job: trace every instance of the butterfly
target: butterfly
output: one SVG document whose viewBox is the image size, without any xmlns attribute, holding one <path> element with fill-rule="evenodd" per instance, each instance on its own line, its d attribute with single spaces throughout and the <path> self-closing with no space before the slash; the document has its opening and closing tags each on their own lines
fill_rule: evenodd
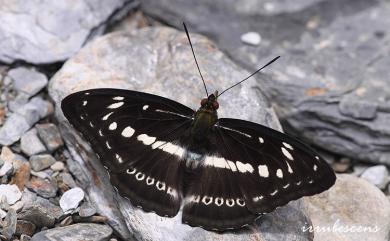
<svg viewBox="0 0 390 241">
<path fill-rule="evenodd" d="M 66 119 L 88 140 L 102 163 L 109 173 L 111 184 L 134 205 L 140 207 L 147 212 L 154 212 L 160 216 L 174 217 L 182 207 L 182 222 L 192 226 L 197 226 L 209 230 L 219 230 L 236 229 L 252 223 L 260 216 L 301 197 L 320 193 L 331 187 L 335 182 L 336 177 L 331 167 L 311 148 L 295 138 L 262 125 L 240 119 L 218 118 L 217 111 L 219 107 L 218 98 L 229 89 L 241 83 L 275 61 L 277 57 L 248 77 L 220 93 L 216 92 L 209 94 L 198 65 L 186 25 L 184 26 L 194 57 L 205 88 L 207 97 L 200 100 L 200 108 L 196 111 L 171 99 L 137 91 L 107 88 L 86 90 L 70 94 L 62 100 L 61 107 Z"/>
</svg>

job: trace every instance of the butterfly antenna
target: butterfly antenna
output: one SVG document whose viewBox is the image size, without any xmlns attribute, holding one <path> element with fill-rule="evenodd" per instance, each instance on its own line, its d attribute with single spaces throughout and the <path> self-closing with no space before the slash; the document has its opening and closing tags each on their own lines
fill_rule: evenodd
<svg viewBox="0 0 390 241">
<path fill-rule="evenodd" d="M 203 77 L 198 64 L 195 54 L 192 43 L 190 39 L 189 33 L 187 28 L 184 22 L 183 21 L 183 25 L 189 42 L 192 52 L 193 56 L 195 60 L 196 65 L 200 75 L 203 82 L 206 93 L 207 98 L 209 96 L 208 93 L 206 85 Z"/>
<path fill-rule="evenodd" d="M 223 93 L 240 84 L 256 74 L 271 64 L 279 58 L 281 57 L 279 56 L 277 56 L 262 67 L 257 70 L 247 77 L 235 84 L 221 92 L 218 96 L 218 97 L 222 95 Z"/>
</svg>

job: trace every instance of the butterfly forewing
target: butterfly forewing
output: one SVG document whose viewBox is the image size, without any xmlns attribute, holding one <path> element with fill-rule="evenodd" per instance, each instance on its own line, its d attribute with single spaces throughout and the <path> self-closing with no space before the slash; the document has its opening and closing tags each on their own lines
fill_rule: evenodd
<svg viewBox="0 0 390 241">
<path fill-rule="evenodd" d="M 123 196 L 128 197 L 134 205 L 140 206 L 147 211 L 153 211 L 162 216 L 173 216 L 179 211 L 181 200 L 181 185 L 183 169 L 181 161 L 184 151 L 177 143 L 182 135 L 187 132 L 191 124 L 193 110 L 173 101 L 158 96 L 132 91 L 105 89 L 97 89 L 74 93 L 65 98 L 62 103 L 62 108 L 65 115 L 75 128 L 79 130 L 90 143 L 109 172 L 111 182 Z"/>
</svg>

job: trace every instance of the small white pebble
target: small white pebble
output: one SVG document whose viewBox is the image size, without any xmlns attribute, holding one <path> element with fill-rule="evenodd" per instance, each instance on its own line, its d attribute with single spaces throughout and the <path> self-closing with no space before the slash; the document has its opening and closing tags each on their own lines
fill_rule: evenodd
<svg viewBox="0 0 390 241">
<path fill-rule="evenodd" d="M 256 46 L 260 44 L 261 40 L 261 37 L 259 33 L 255 32 L 247 32 L 241 36 L 241 40 L 242 42 L 247 44 Z"/>
<path fill-rule="evenodd" d="M 58 161 L 56 162 L 52 165 L 49 167 L 54 171 L 62 171 L 64 168 L 65 167 L 63 162 Z"/>
<path fill-rule="evenodd" d="M 0 187 L 0 198 L 4 195 L 6 199 L 8 204 L 11 205 L 15 204 L 17 201 L 21 199 L 22 195 L 22 194 L 19 189 L 15 184 L 11 185 L 7 184 L 1 184 Z"/>
<path fill-rule="evenodd" d="M 60 200 L 60 206 L 65 214 L 67 214 L 71 212 L 78 207 L 80 203 L 84 198 L 85 195 L 83 190 L 81 188 L 77 187 L 75 187 L 65 192 L 62 196 Z"/>
</svg>

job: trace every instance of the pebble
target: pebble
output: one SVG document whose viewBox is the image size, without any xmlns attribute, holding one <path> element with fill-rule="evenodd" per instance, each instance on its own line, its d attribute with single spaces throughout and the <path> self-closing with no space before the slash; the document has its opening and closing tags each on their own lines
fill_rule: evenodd
<svg viewBox="0 0 390 241">
<path fill-rule="evenodd" d="M 62 171 L 65 167 L 64 163 L 59 161 L 56 161 L 55 163 L 50 166 L 50 168 L 54 171 Z"/>
<path fill-rule="evenodd" d="M 7 175 L 11 173 L 13 169 L 13 167 L 12 163 L 15 157 L 15 155 L 11 150 L 11 149 L 6 146 L 3 146 L 2 149 L 0 156 L 0 177 Z"/>
<path fill-rule="evenodd" d="M 58 176 L 57 181 L 58 179 L 58 185 L 60 189 L 64 192 L 72 188 L 76 187 L 76 184 L 72 176 L 68 173 L 62 173 Z"/>
<path fill-rule="evenodd" d="M 20 236 L 20 241 L 31 241 L 31 237 L 27 235 L 23 234 Z"/>
<path fill-rule="evenodd" d="M 12 210 L 9 210 L 2 224 L 3 227 L 1 233 L 5 236 L 7 240 L 11 240 L 11 239 L 15 233 L 16 229 L 17 220 L 17 216 L 15 210 L 11 209 Z"/>
<path fill-rule="evenodd" d="M 23 234 L 30 236 L 31 236 L 35 233 L 36 227 L 37 226 L 33 223 L 29 221 L 23 220 L 17 220 L 15 234 L 19 236 Z"/>
<path fill-rule="evenodd" d="M 38 134 L 40 138 L 44 143 L 46 147 L 50 152 L 54 152 L 56 150 L 60 147 L 64 145 L 61 135 L 56 125 L 55 125 L 51 123 L 48 123 L 44 124 L 37 124 L 36 127 Z"/>
<path fill-rule="evenodd" d="M 37 228 L 48 227 L 54 227 L 55 221 L 59 219 L 63 214 L 63 213 L 60 207 L 52 203 L 48 200 L 40 197 L 30 191 L 26 191 L 23 196 L 23 201 L 26 203 L 23 208 L 18 214 L 18 220 L 24 220 L 29 221 L 35 224 Z"/>
<path fill-rule="evenodd" d="M 55 197 L 57 192 L 58 188 L 54 183 L 53 181 L 48 180 L 37 177 L 33 177 L 29 182 L 26 186 L 31 190 L 38 194 L 40 196 L 46 198 L 50 198 Z"/>
<path fill-rule="evenodd" d="M 65 214 L 71 212 L 78 207 L 80 203 L 84 198 L 85 195 L 83 190 L 81 188 L 77 187 L 75 187 L 65 192 L 62 196 L 60 200 L 60 206 Z"/>
<path fill-rule="evenodd" d="M 13 170 L 13 166 L 11 162 L 5 162 L 0 169 L 0 177 L 7 175 L 9 175 Z"/>
<path fill-rule="evenodd" d="M 241 41 L 244 43 L 255 46 L 259 45 L 261 41 L 261 37 L 259 33 L 255 32 L 247 32 L 241 36 Z"/>
<path fill-rule="evenodd" d="M 30 179 L 30 171 L 31 171 L 29 162 L 25 162 L 21 164 L 21 165 L 16 171 L 14 176 L 12 177 L 11 184 L 16 184 L 20 191 L 24 190 L 25 185 L 27 184 Z"/>
<path fill-rule="evenodd" d="M 383 190 L 384 190 L 389 182 L 389 172 L 386 167 L 387 166 L 382 165 L 378 165 L 376 166 L 370 167 L 365 170 L 362 174 L 361 177 L 365 179 L 379 188 Z"/>
<path fill-rule="evenodd" d="M 30 98 L 30 96 L 34 96 L 36 94 L 43 88 L 48 84 L 48 78 L 43 74 L 33 69 L 29 69 L 24 67 L 20 67 L 9 70 L 8 75 L 13 81 L 13 88 L 18 91 L 27 94 Z"/>
<path fill-rule="evenodd" d="M 22 152 L 28 156 L 30 156 L 46 152 L 46 148 L 44 144 L 41 141 L 38 136 L 38 132 L 37 132 L 36 128 L 32 128 L 32 129 L 26 132 L 21 138 L 21 148 Z"/>
<path fill-rule="evenodd" d="M 32 237 L 31 241 L 50 241 L 54 239 L 51 237 L 62 237 L 67 239 L 65 240 L 84 240 L 88 237 L 88 240 L 99 241 L 104 241 L 109 239 L 112 234 L 112 230 L 109 226 L 101 224 L 87 223 L 79 223 L 63 227 L 59 227 L 43 231 L 36 234 Z"/>
<path fill-rule="evenodd" d="M 5 146 L 10 145 L 19 140 L 23 134 L 33 126 L 36 122 L 54 112 L 54 106 L 49 102 L 42 99 L 42 98 L 38 96 L 32 98 L 28 103 L 24 105 L 15 112 L 10 115 L 6 120 L 4 124 L 0 129 L 0 144 Z"/>
<path fill-rule="evenodd" d="M 82 217 L 90 217 L 96 214 L 97 211 L 95 207 L 89 202 L 85 202 L 80 206 L 79 215 Z"/>
<path fill-rule="evenodd" d="M 13 184 L 14 185 L 6 184 L 1 184 L 0 187 L 0 197 L 4 196 L 7 200 L 7 204 L 12 205 L 22 198 L 22 194 L 17 186 Z"/>
<path fill-rule="evenodd" d="M 54 157 L 52 155 L 48 154 L 42 154 L 38 155 L 35 155 L 31 156 L 29 160 L 32 170 L 35 170 L 33 171 L 38 172 L 47 168 L 54 164 L 56 161 Z"/>
<path fill-rule="evenodd" d="M 44 179 L 50 179 L 50 175 L 47 173 L 42 171 L 38 172 L 36 172 L 32 170 L 30 171 L 31 175 Z"/>
</svg>

